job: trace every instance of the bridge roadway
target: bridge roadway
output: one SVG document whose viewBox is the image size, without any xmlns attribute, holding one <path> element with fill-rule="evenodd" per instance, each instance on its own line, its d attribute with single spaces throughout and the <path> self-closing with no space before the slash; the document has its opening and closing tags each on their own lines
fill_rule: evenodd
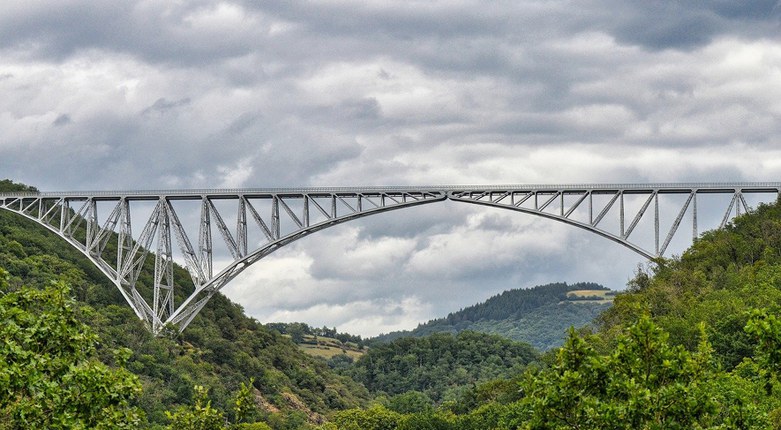
<svg viewBox="0 0 781 430">
<path fill-rule="evenodd" d="M 401 186 L 113 191 L 96 191 L 0 193 L 0 207 L 30 219 L 58 235 L 83 253 L 117 286 L 136 313 L 155 334 L 169 324 L 181 331 L 187 326 L 213 295 L 247 267 L 285 245 L 319 230 L 362 217 L 397 209 L 448 200 L 512 210 L 551 219 L 582 228 L 619 243 L 649 259 L 663 257 L 685 217 L 691 220 L 692 241 L 698 237 L 698 195 L 719 195 L 721 203 L 707 206 L 707 212 L 718 211 L 722 226 L 751 208 L 744 197 L 749 194 L 761 195 L 764 202 L 776 200 L 781 192 L 781 182 L 755 183 L 561 184 Z M 154 285 L 144 285 L 138 280 L 148 256 L 154 260 Z M 184 285 L 173 277 L 174 259 L 188 269 L 193 285 Z M 226 267 L 214 268 L 214 253 L 230 254 L 232 261 Z M 140 234 L 133 235 L 133 226 L 141 216 L 143 227 Z M 195 218 L 199 219 L 195 229 L 180 220 Z M 181 207 L 186 201 L 196 202 L 197 209 Z M 214 231 L 223 241 L 213 239 Z M 669 221 L 664 229 L 660 220 Z M 229 228 L 226 219 L 236 228 Z M 172 235 L 178 246 L 173 246 Z"/>
</svg>

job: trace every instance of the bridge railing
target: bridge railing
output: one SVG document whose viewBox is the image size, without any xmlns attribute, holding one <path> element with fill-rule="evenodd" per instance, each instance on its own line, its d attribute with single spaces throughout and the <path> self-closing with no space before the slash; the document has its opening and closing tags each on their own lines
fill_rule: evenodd
<svg viewBox="0 0 781 430">
<path fill-rule="evenodd" d="M 746 192 L 777 192 L 781 190 L 781 182 L 698 182 L 696 183 L 650 183 L 580 184 L 547 184 L 457 185 L 407 186 L 399 185 L 388 186 L 312 187 L 290 188 L 281 187 L 275 188 L 230 188 L 202 189 L 114 190 L 57 191 L 51 192 L 22 192 L 0 193 L 0 197 L 141 197 L 188 196 L 196 197 L 222 195 L 302 194 L 315 193 L 405 192 L 420 192 L 443 191 L 447 192 L 480 191 L 502 191 L 506 190 L 533 191 L 554 190 L 558 191 L 573 190 L 655 190 L 663 192 L 667 190 L 695 190 L 705 192 L 709 190 L 731 190 L 740 189 Z"/>
</svg>

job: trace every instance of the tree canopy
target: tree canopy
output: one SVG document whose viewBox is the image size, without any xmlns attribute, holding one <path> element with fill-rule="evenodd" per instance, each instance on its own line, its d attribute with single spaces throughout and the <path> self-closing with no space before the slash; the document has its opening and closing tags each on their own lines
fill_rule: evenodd
<svg viewBox="0 0 781 430">
<path fill-rule="evenodd" d="M 37 428 L 60 429 L 97 428 L 108 429 L 135 428 L 141 423 L 140 409 L 130 405 L 141 393 L 141 384 L 138 378 L 123 368 L 110 367 L 100 361 L 96 353 L 97 338 L 92 329 L 77 318 L 77 312 L 91 312 L 89 308 L 80 307 L 70 296 L 70 289 L 60 281 L 42 290 L 25 287 L 9 290 L 7 271 L 0 269 L 0 331 L 0 404 L 0 428 Z M 128 349 L 114 350 L 115 360 L 120 366 L 131 354 Z"/>
</svg>

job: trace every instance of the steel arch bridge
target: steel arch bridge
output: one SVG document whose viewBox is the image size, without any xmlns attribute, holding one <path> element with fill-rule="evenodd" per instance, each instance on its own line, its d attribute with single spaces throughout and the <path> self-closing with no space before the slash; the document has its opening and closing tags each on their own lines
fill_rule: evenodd
<svg viewBox="0 0 781 430">
<path fill-rule="evenodd" d="M 283 246 L 317 231 L 355 219 L 398 209 L 445 201 L 462 202 L 512 210 L 551 219 L 579 227 L 619 243 L 649 259 L 663 257 L 685 218 L 691 224 L 690 242 L 698 237 L 698 211 L 718 212 L 722 227 L 734 217 L 749 210 L 746 194 L 762 195 L 765 201 L 775 201 L 781 192 L 780 183 L 599 184 L 549 185 L 303 188 L 299 189 L 215 189 L 193 190 L 8 193 L 0 194 L 0 208 L 19 214 L 47 228 L 79 250 L 113 282 L 136 313 L 156 335 L 169 323 L 183 331 L 212 296 L 246 268 Z M 192 279 L 192 286 L 175 286 L 173 272 L 174 260 L 183 264 Z M 142 285 L 139 276 L 148 257 L 154 260 L 153 285 Z M 697 198 L 720 195 L 722 203 L 701 209 Z M 229 256 L 226 267 L 215 267 L 215 254 Z M 187 297 L 175 304 L 174 289 L 179 289 Z M 665 213 L 669 215 L 668 225 L 662 226 Z M 142 225 L 140 235 L 133 234 Z"/>
</svg>

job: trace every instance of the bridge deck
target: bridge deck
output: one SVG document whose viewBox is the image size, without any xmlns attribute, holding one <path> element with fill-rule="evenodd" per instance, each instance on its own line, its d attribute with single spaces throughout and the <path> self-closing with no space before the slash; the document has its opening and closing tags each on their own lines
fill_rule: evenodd
<svg viewBox="0 0 781 430">
<path fill-rule="evenodd" d="M 576 184 L 541 184 L 469 185 L 385 186 L 315 187 L 285 188 L 239 188 L 205 189 L 115 190 L 85 190 L 69 191 L 0 193 L 0 198 L 11 197 L 23 197 L 116 198 L 121 196 L 141 200 L 147 199 L 154 200 L 164 196 L 170 198 L 197 198 L 241 195 L 247 197 L 273 195 L 287 195 L 318 194 L 329 195 L 334 193 L 357 194 L 368 194 L 386 192 L 465 192 L 469 191 L 484 192 L 528 191 L 545 192 L 579 192 L 590 191 L 594 193 L 622 191 L 627 194 L 638 193 L 645 193 L 653 191 L 664 194 L 675 193 L 689 193 L 694 190 L 698 193 L 721 193 L 739 190 L 744 193 L 764 193 L 781 191 L 781 182 L 701 182 L 699 183 L 658 183 Z"/>
</svg>

